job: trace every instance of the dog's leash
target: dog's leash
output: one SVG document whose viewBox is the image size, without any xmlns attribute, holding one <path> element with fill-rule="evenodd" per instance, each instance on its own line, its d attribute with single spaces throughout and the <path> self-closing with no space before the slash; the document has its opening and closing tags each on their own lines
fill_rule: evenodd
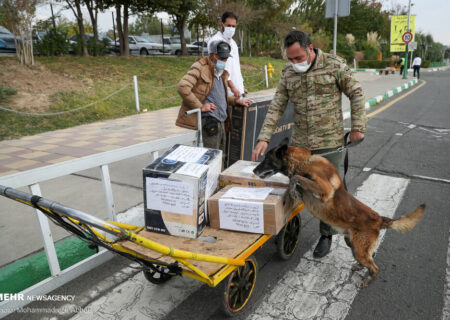
<svg viewBox="0 0 450 320">
<path fill-rule="evenodd" d="M 348 138 L 351 132 L 347 132 L 344 136 L 344 145 L 340 147 L 336 150 L 330 151 L 325 153 L 319 154 L 318 155 L 322 156 L 336 153 L 340 153 L 344 151 L 345 151 L 344 166 L 344 174 L 343 179 L 344 187 L 347 191 L 346 177 L 346 174 L 348 170 L 349 157 L 348 154 L 348 148 L 353 147 L 361 143 L 364 139 L 364 138 L 361 139 L 353 142 L 347 141 Z"/>
</svg>

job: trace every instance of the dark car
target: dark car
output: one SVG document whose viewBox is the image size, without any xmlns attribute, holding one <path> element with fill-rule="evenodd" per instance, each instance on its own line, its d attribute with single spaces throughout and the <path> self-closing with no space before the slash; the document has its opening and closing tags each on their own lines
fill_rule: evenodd
<svg viewBox="0 0 450 320">
<path fill-rule="evenodd" d="M 9 30 L 2 26 L 0 26 L 0 52 L 13 53 L 17 52 L 16 51 L 15 38 L 14 36 Z"/>
<path fill-rule="evenodd" d="M 114 46 L 114 42 L 112 39 L 105 35 L 98 35 L 98 41 L 100 42 L 104 42 L 107 53 L 110 53 L 116 51 L 115 44 Z M 69 52 L 72 53 L 75 51 L 73 46 L 76 46 L 79 35 L 74 35 L 69 38 L 70 47 Z M 92 34 L 87 33 L 86 35 L 85 33 L 85 39 L 86 43 L 91 39 L 93 39 L 94 35 Z"/>
<path fill-rule="evenodd" d="M 205 41 L 206 42 L 200 41 L 194 41 L 196 42 L 192 42 L 191 45 L 196 46 L 199 48 L 203 47 L 203 53 L 204 55 L 208 55 L 208 53 L 207 42 Z M 200 53 L 200 50 L 199 51 Z"/>
</svg>

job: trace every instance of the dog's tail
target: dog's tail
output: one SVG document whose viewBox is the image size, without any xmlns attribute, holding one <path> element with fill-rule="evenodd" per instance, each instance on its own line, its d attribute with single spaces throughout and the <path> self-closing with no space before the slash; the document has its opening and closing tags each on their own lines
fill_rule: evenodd
<svg viewBox="0 0 450 320">
<path fill-rule="evenodd" d="M 405 215 L 398 219 L 394 220 L 386 217 L 382 217 L 383 221 L 382 222 L 381 229 L 392 229 L 397 231 L 404 232 L 411 230 L 422 218 L 424 214 L 425 204 L 423 204 L 418 207 L 412 212 L 406 215 Z"/>
</svg>

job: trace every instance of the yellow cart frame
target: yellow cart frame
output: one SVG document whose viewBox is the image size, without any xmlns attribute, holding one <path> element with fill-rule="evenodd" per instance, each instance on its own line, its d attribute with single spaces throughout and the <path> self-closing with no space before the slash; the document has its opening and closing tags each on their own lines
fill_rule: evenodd
<svg viewBox="0 0 450 320">
<path fill-rule="evenodd" d="M 145 277 L 150 280 L 145 272 L 155 272 L 155 265 L 170 270 L 166 274 L 170 277 L 176 274 L 185 275 L 215 287 L 238 268 L 244 268 L 239 272 L 244 272 L 253 268 L 256 274 L 256 263 L 250 259 L 251 255 L 270 239 L 273 235 L 258 235 L 255 241 L 245 244 L 246 248 L 234 257 L 223 257 L 182 250 L 160 244 L 138 234 L 145 228 L 114 221 L 105 221 L 81 211 L 66 207 L 58 203 L 11 188 L 0 185 L 0 195 L 38 209 L 58 225 L 86 240 L 138 262 L 149 270 L 144 270 Z M 248 295 L 245 300 L 235 308 L 231 307 L 228 302 L 228 291 L 225 292 L 225 312 L 229 315 L 233 315 L 242 310 L 247 303 L 253 290 L 256 279 L 255 273 L 252 278 L 251 288 L 247 289 Z M 209 262 L 223 265 L 219 269 L 211 274 L 206 273 L 187 260 Z M 153 258 L 130 249 L 125 246 L 126 242 L 131 242 L 161 255 L 158 259 Z M 305 207 L 301 205 L 294 209 L 287 224 L 280 233 L 282 233 L 291 221 L 295 218 L 299 219 L 298 213 Z M 177 263 L 171 264 L 161 261 L 161 257 L 169 256 L 183 267 L 177 267 Z M 298 245 L 298 238 L 295 246 L 288 255 L 281 252 L 282 259 L 288 259 Z M 110 240 L 102 231 L 116 238 Z M 231 281 L 228 285 L 228 289 L 234 285 Z M 299 232 L 300 225 L 296 226 Z M 157 269 L 158 273 L 163 269 Z M 247 265 L 250 260 L 251 266 Z"/>
</svg>

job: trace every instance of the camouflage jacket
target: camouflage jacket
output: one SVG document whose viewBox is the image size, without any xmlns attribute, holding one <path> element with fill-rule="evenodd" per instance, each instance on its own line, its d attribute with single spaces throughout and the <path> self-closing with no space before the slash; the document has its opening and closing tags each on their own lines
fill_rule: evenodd
<svg viewBox="0 0 450 320">
<path fill-rule="evenodd" d="M 351 102 L 351 130 L 364 133 L 366 126 L 365 99 L 360 84 L 354 77 L 352 72 L 346 64 L 344 59 L 336 56 L 324 53 L 318 48 L 314 65 L 304 74 L 295 73 L 290 63 L 285 66 L 276 92 L 258 137 L 258 141 L 265 141 L 269 142 L 279 120 L 282 116 L 289 100 L 294 104 L 294 124 L 291 144 L 297 146 L 313 150 L 340 147 L 343 143 L 344 128 L 341 98 L 341 92 L 347 95 Z"/>
</svg>

